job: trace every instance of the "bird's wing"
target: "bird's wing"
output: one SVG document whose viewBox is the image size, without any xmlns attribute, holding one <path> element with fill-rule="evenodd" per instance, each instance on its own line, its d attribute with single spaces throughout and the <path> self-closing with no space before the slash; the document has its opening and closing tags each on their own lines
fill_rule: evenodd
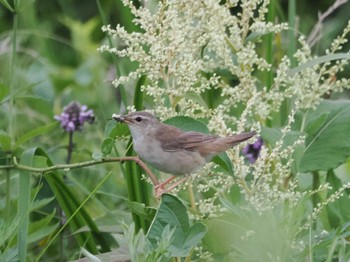
<svg viewBox="0 0 350 262">
<path fill-rule="evenodd" d="M 177 131 L 170 129 L 166 131 L 171 132 L 172 132 L 173 135 L 168 134 L 164 134 L 164 136 L 158 136 L 158 138 L 162 144 L 162 148 L 166 151 L 170 151 L 187 150 L 191 151 L 196 149 L 198 147 L 209 142 L 211 142 L 217 139 L 219 137 L 208 135 L 207 135 L 197 132 L 192 131 L 188 132 L 183 132 L 179 130 L 176 128 Z M 172 139 L 167 139 L 167 137 L 172 137 Z"/>
</svg>

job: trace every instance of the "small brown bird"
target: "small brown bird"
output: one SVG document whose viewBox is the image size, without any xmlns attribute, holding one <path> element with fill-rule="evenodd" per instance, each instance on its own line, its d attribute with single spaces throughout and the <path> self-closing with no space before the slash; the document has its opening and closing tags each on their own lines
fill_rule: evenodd
<svg viewBox="0 0 350 262">
<path fill-rule="evenodd" d="M 178 181 L 164 190 L 165 185 L 175 178 L 180 175 L 188 175 L 197 171 L 212 159 L 216 155 L 254 136 L 256 132 L 248 132 L 239 134 L 234 136 L 224 137 L 214 136 L 192 131 L 186 132 L 173 126 L 161 123 L 157 118 L 150 113 L 141 111 L 139 112 L 134 112 L 124 116 L 113 114 L 112 118 L 119 122 L 126 123 L 130 130 L 132 136 L 134 149 L 141 159 L 161 171 L 175 175 L 159 185 L 155 188 L 157 197 L 162 194 L 168 192 L 187 179 L 187 177 Z"/>
</svg>

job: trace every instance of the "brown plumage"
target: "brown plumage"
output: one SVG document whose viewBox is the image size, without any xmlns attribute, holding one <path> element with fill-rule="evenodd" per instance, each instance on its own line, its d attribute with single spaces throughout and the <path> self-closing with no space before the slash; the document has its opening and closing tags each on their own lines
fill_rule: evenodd
<svg viewBox="0 0 350 262">
<path fill-rule="evenodd" d="M 256 134 L 254 131 L 227 137 L 220 137 L 192 131 L 186 132 L 173 126 L 167 125 L 160 122 L 152 114 L 145 112 L 134 112 L 124 116 L 113 115 L 112 117 L 117 121 L 122 122 L 127 124 L 130 130 L 133 140 L 134 149 L 141 159 L 161 171 L 175 175 L 188 175 L 197 171 L 208 162 L 216 155 L 252 137 Z M 166 191 L 161 189 L 174 178 L 172 178 L 156 187 L 156 195 L 159 196 Z M 181 180 L 169 186 L 168 190 L 170 190 L 183 181 Z"/>
</svg>

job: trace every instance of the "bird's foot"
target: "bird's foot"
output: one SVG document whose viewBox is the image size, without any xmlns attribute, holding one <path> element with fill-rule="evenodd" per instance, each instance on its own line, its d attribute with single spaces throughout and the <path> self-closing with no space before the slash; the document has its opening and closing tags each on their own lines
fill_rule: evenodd
<svg viewBox="0 0 350 262">
<path fill-rule="evenodd" d="M 170 182 L 176 178 L 178 177 L 174 176 L 159 184 L 154 187 L 155 193 L 156 198 L 158 199 L 165 193 L 167 193 L 171 191 L 179 185 L 184 182 L 190 177 L 188 176 L 187 176 L 171 184 L 169 187 L 165 188 L 166 185 Z"/>
</svg>

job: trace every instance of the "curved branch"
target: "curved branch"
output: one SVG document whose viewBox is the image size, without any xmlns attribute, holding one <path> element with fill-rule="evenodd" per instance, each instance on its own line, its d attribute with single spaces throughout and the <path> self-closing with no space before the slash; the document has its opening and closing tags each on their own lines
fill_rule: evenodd
<svg viewBox="0 0 350 262">
<path fill-rule="evenodd" d="M 28 166 L 22 165 L 18 163 L 15 157 L 13 159 L 13 165 L 0 166 L 0 169 L 13 169 L 24 170 L 39 173 L 44 173 L 57 170 L 67 170 L 86 167 L 89 166 L 107 163 L 116 162 L 134 161 L 143 169 L 150 178 L 154 186 L 156 186 L 159 184 L 158 180 L 151 170 L 147 166 L 140 158 L 131 156 L 129 157 L 117 157 L 103 158 L 98 160 L 94 160 L 88 161 L 72 164 L 59 164 L 44 168 L 39 168 Z"/>
</svg>

